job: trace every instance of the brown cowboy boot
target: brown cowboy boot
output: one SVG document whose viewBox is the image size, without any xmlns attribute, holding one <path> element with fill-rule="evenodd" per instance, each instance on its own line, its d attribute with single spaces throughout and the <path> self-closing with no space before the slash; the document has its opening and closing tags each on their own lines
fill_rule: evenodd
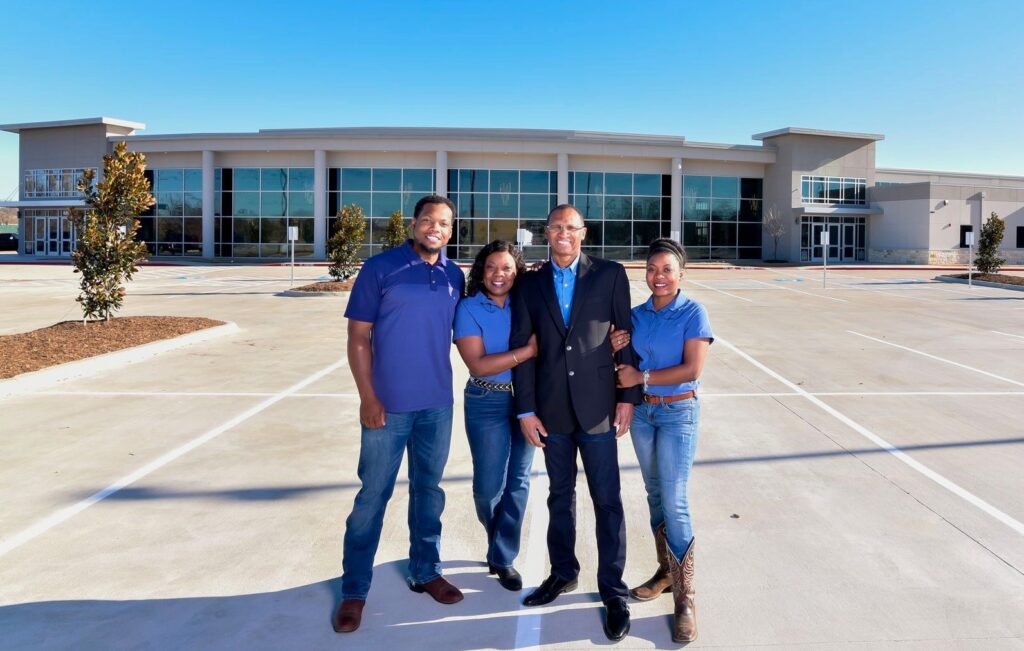
<svg viewBox="0 0 1024 651">
<path fill-rule="evenodd" d="M 668 561 L 669 555 L 667 541 L 665 535 L 665 527 L 663 523 L 655 531 L 655 543 L 658 562 L 658 568 L 653 576 L 649 580 L 637 587 L 630 590 L 630 594 L 636 601 L 649 601 L 672 589 L 672 580 Z"/>
<path fill-rule="evenodd" d="M 675 643 L 693 642 L 697 637 L 697 630 L 695 606 L 694 569 L 694 542 L 692 539 L 681 562 L 675 558 L 674 553 L 668 553 L 672 582 L 672 588 L 675 605 L 674 613 L 672 638 Z"/>
</svg>

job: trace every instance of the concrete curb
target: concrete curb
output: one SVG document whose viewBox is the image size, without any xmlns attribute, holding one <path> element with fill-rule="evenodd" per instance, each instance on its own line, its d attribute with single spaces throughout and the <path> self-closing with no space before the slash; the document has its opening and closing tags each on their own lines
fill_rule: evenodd
<svg viewBox="0 0 1024 651">
<path fill-rule="evenodd" d="M 126 349 L 71 362 L 24 374 L 0 381 L 0 399 L 47 387 L 70 380 L 86 377 L 141 361 L 169 351 L 234 333 L 240 330 L 234 322 L 228 322 L 223 325 L 207 328 L 168 339 L 156 341 Z"/>
<path fill-rule="evenodd" d="M 1016 285 L 1004 283 L 998 283 L 986 281 L 974 280 L 972 284 L 992 288 L 1006 289 L 1014 291 L 1024 291 L 1024 285 Z M 969 284 L 967 279 L 952 278 L 952 277 L 940 275 L 933 279 L 943 282 L 967 285 Z"/>
</svg>

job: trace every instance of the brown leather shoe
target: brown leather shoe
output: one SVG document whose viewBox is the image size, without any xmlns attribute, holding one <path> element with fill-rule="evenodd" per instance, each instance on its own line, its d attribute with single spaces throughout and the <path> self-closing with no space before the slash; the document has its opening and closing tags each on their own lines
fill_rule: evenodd
<svg viewBox="0 0 1024 651">
<path fill-rule="evenodd" d="M 360 625 L 362 612 L 365 604 L 365 600 L 353 599 L 345 599 L 340 603 L 333 616 L 332 624 L 335 632 L 340 633 L 345 633 L 355 631 Z"/>
<path fill-rule="evenodd" d="M 440 576 L 432 580 L 421 584 L 409 579 L 409 585 L 411 590 L 418 593 L 428 593 L 436 601 L 443 604 L 450 605 L 462 601 L 464 597 L 461 591 L 444 578 Z"/>
</svg>

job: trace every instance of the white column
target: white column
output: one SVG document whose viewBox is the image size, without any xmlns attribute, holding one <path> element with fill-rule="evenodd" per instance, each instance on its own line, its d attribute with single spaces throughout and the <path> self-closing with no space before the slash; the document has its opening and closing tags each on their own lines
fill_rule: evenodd
<svg viewBox="0 0 1024 651">
<path fill-rule="evenodd" d="M 215 258 L 215 212 L 214 208 L 215 196 L 215 189 L 214 152 L 205 149 L 202 153 L 202 257 L 207 258 Z"/>
<path fill-rule="evenodd" d="M 569 194 L 568 190 L 569 184 L 569 163 L 568 154 L 562 153 L 557 154 L 557 205 L 569 203 Z"/>
<path fill-rule="evenodd" d="M 448 197 L 448 189 L 447 185 L 448 175 L 448 155 L 447 151 L 437 151 L 435 165 L 435 194 L 444 197 Z M 404 217 L 411 218 L 411 215 L 404 215 Z"/>
<path fill-rule="evenodd" d="M 670 208 L 670 237 L 677 242 L 682 243 L 681 225 L 682 209 L 682 183 L 683 179 L 682 170 L 682 158 L 673 158 L 671 164 L 671 185 Z"/>
<path fill-rule="evenodd" d="M 314 150 L 314 259 L 326 259 L 327 227 L 328 220 L 327 211 L 327 181 L 326 152 L 322 150 Z"/>
</svg>

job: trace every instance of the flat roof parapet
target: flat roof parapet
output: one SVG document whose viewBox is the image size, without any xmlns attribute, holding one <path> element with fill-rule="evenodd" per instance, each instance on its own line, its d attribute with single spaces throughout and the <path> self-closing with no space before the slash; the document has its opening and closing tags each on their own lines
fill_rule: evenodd
<svg viewBox="0 0 1024 651">
<path fill-rule="evenodd" d="M 101 124 L 131 131 L 144 129 L 146 124 L 108 117 L 87 118 L 39 122 L 21 123 L 0 125 L 0 130 L 15 133 L 19 133 L 24 130 L 68 127 Z"/>
<path fill-rule="evenodd" d="M 862 140 L 870 140 L 875 141 L 884 140 L 885 136 L 881 134 L 850 132 L 793 127 L 787 127 L 779 129 L 755 134 L 750 137 L 754 140 L 764 140 L 770 138 L 786 135 L 807 135 L 838 138 L 846 138 Z"/>
</svg>

